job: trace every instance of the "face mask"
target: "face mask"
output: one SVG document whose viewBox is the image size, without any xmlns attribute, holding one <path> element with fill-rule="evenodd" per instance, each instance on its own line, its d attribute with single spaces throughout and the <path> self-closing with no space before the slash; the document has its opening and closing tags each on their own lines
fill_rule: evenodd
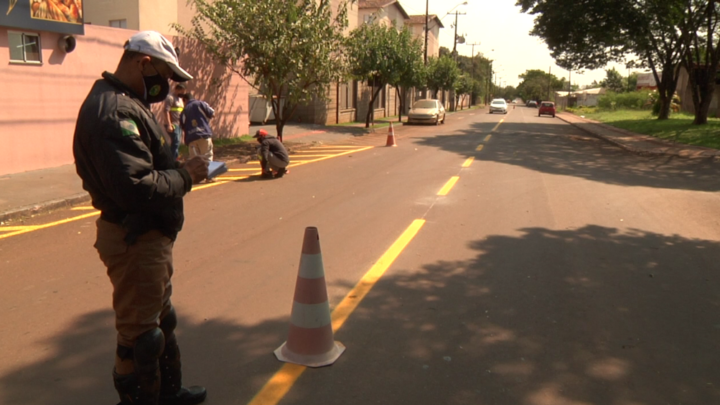
<svg viewBox="0 0 720 405">
<path fill-rule="evenodd" d="M 155 69 L 157 74 L 150 76 L 143 76 L 143 79 L 146 91 L 145 99 L 150 104 L 164 101 L 167 97 L 170 91 L 170 86 L 168 80 L 162 77 L 153 64 L 153 69 Z"/>
</svg>

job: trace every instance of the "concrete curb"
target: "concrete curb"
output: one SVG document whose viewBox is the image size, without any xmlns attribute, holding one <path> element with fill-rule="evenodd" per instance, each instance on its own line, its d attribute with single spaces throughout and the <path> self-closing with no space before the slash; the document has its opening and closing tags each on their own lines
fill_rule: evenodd
<svg viewBox="0 0 720 405">
<path fill-rule="evenodd" d="M 51 200 L 39 203 L 16 208 L 4 212 L 0 212 L 0 222 L 10 221 L 25 218 L 29 216 L 54 210 L 61 208 L 69 207 L 83 203 L 89 202 L 91 199 L 89 193 L 82 193 L 63 198 Z"/>
<path fill-rule="evenodd" d="M 720 160 L 720 151 L 713 149 L 670 142 L 649 136 L 635 133 L 621 128 L 617 128 L 609 125 L 585 119 L 575 116 L 579 120 L 584 121 L 580 123 L 564 118 L 562 114 L 569 114 L 567 113 L 555 115 L 565 122 L 578 128 L 598 138 L 632 153 L 643 156 L 671 156 L 692 159 L 713 159 Z M 636 147 L 615 137 L 606 135 L 603 131 L 615 132 L 633 138 L 638 141 L 650 143 L 658 146 L 651 149 L 648 148 Z M 593 130 L 592 126 L 598 127 L 602 130 Z"/>
</svg>

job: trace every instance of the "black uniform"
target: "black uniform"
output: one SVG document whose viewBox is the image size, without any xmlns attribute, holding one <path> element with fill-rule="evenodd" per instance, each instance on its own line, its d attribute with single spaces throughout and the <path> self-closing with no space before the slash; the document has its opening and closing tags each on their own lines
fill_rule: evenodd
<svg viewBox="0 0 720 405">
<path fill-rule="evenodd" d="M 158 230 L 174 241 L 184 222 L 182 197 L 192 189 L 192 178 L 185 169 L 178 168 L 171 151 L 164 138 L 164 131 L 153 115 L 148 104 L 111 74 L 105 71 L 102 79 L 96 82 L 80 110 L 74 138 L 74 153 L 77 171 L 83 182 L 83 188 L 90 193 L 94 207 L 102 211 L 101 219 L 123 226 L 128 232 L 126 240 L 130 245 L 141 235 L 151 230 Z"/>
</svg>

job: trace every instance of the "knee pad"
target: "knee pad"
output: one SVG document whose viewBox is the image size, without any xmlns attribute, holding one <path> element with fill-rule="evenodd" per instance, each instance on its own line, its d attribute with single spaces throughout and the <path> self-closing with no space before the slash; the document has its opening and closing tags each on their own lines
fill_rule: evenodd
<svg viewBox="0 0 720 405">
<path fill-rule="evenodd" d="M 159 326 L 165 336 L 167 340 L 174 332 L 177 325 L 177 314 L 173 306 L 168 313 L 160 322 Z"/>
<path fill-rule="evenodd" d="M 134 357 L 135 366 L 151 366 L 158 363 L 157 362 L 163 351 L 165 340 L 161 329 L 156 328 L 142 334 L 136 339 L 134 349 L 133 347 Z"/>
</svg>

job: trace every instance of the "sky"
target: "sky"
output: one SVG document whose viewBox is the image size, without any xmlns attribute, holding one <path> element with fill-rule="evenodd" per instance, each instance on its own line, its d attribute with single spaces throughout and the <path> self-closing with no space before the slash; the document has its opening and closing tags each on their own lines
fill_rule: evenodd
<svg viewBox="0 0 720 405">
<path fill-rule="evenodd" d="M 465 36 L 467 44 L 479 43 L 474 50 L 495 61 L 494 66 L 498 79 L 503 81 L 503 85 L 517 86 L 520 82 L 519 75 L 530 69 L 550 70 L 554 75 L 568 79 L 569 71 L 556 66 L 545 43 L 540 38 L 529 35 L 533 26 L 534 16 L 522 13 L 513 0 L 467 0 L 468 5 L 460 5 L 455 9 L 468 14 L 458 16 L 458 34 Z M 429 12 L 442 18 L 445 28 L 440 30 L 440 45 L 452 49 L 453 44 L 454 24 L 455 14 L 445 16 L 455 5 L 463 3 L 464 0 L 429 0 Z M 607 76 L 603 68 L 591 71 L 585 70 L 582 74 L 572 73 L 572 84 L 590 85 L 594 80 L 600 81 Z M 400 0 L 400 3 L 409 15 L 425 14 L 426 0 Z M 472 47 L 464 44 L 457 44 L 458 52 L 462 55 L 471 56 Z M 607 68 L 615 67 L 623 76 L 629 75 L 626 67 L 621 64 L 611 64 Z"/>
</svg>

